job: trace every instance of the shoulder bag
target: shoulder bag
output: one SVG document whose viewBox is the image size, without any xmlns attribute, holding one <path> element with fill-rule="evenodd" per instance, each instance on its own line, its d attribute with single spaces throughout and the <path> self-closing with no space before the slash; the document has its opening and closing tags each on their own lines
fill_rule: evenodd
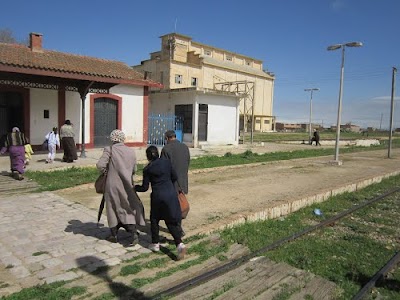
<svg viewBox="0 0 400 300">
<path fill-rule="evenodd" d="M 180 204 L 182 216 L 182 219 L 185 219 L 187 216 L 190 209 L 190 206 L 186 196 L 178 184 L 179 189 L 178 194 L 178 199 Z"/>
<path fill-rule="evenodd" d="M 112 152 L 112 145 L 110 148 L 110 155 L 109 160 L 107 164 L 105 172 L 99 175 L 99 176 L 96 180 L 94 185 L 95 187 L 96 193 L 100 194 L 104 194 L 105 193 L 105 189 L 107 176 L 109 165 L 111 160 Z"/>
</svg>

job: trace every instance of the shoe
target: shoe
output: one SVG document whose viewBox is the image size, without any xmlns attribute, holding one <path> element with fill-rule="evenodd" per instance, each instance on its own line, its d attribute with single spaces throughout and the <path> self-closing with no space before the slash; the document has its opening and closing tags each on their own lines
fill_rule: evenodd
<svg viewBox="0 0 400 300">
<path fill-rule="evenodd" d="M 110 236 L 106 238 L 106 240 L 112 243 L 117 243 L 118 239 L 117 240 L 117 236 L 110 235 Z"/>
<path fill-rule="evenodd" d="M 181 237 L 184 237 L 186 235 L 185 231 L 181 228 Z"/>
<path fill-rule="evenodd" d="M 184 243 L 180 243 L 177 247 L 177 251 L 178 255 L 177 256 L 177 260 L 179 261 L 183 259 L 184 259 L 184 257 L 186 253 L 186 247 Z"/>
<path fill-rule="evenodd" d="M 158 243 L 153 243 L 149 245 L 149 250 L 153 251 L 154 252 L 159 252 L 160 250 L 160 244 Z"/>
<path fill-rule="evenodd" d="M 132 246 L 136 245 L 137 243 L 138 245 L 139 239 L 138 235 L 139 234 L 135 233 L 133 234 L 132 235 L 132 240 L 130 244 Z"/>
</svg>

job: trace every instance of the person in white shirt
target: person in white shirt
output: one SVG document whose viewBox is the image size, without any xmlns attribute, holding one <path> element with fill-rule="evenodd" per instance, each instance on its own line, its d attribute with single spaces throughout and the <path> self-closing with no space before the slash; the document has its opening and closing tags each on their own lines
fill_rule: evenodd
<svg viewBox="0 0 400 300">
<path fill-rule="evenodd" d="M 45 137 L 48 142 L 48 152 L 49 150 L 47 161 L 46 159 L 46 163 L 53 163 L 54 161 L 57 148 L 57 147 L 60 148 L 60 140 L 58 132 L 57 134 L 58 129 L 57 127 L 53 127 L 53 130 L 46 135 L 46 137 Z"/>
</svg>

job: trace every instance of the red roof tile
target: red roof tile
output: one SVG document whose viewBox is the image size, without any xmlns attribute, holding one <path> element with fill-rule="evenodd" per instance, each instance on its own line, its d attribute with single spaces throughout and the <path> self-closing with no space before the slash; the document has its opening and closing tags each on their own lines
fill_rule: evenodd
<svg viewBox="0 0 400 300">
<path fill-rule="evenodd" d="M 2 65 L 10 67 L 14 67 L 26 69 L 48 71 L 58 73 L 61 78 L 64 74 L 87 75 L 97 77 L 100 81 L 109 79 L 120 80 L 125 83 L 134 82 L 144 85 L 156 86 L 161 84 L 150 80 L 144 80 L 143 74 L 135 71 L 126 64 L 121 62 L 101 59 L 85 56 L 76 55 L 53 51 L 45 50 L 44 49 L 40 52 L 35 52 L 26 46 L 14 44 L 0 43 L 0 66 Z"/>
</svg>

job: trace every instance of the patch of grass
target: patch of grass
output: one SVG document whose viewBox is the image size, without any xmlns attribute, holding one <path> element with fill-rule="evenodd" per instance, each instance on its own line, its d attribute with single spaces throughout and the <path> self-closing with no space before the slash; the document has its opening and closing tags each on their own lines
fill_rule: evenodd
<svg viewBox="0 0 400 300">
<path fill-rule="evenodd" d="M 38 256 L 46 254 L 49 254 L 49 252 L 45 251 L 37 251 L 39 252 L 35 252 L 31 255 L 34 256 Z"/>
<path fill-rule="evenodd" d="M 12 294 L 8 296 L 2 297 L 3 300 L 24 300 L 28 299 L 47 300 L 67 300 L 71 299 L 75 296 L 83 295 L 86 291 L 86 287 L 76 287 L 66 288 L 63 286 L 67 283 L 63 281 L 61 282 L 55 282 L 55 283 L 39 285 L 34 287 L 24 289 L 19 292 Z"/>
<path fill-rule="evenodd" d="M 128 265 L 121 268 L 120 275 L 125 276 L 138 273 L 144 269 L 150 269 L 167 266 L 166 265 L 170 258 L 164 257 L 160 258 L 158 258 L 150 260 L 144 263 L 139 263 L 132 265 Z"/>
<path fill-rule="evenodd" d="M 105 293 L 99 296 L 94 298 L 93 300 L 111 300 L 115 299 L 115 295 L 111 293 Z"/>
<path fill-rule="evenodd" d="M 230 281 L 223 285 L 221 289 L 219 289 L 213 293 L 210 297 L 206 298 L 208 300 L 213 300 L 217 298 L 218 297 L 231 289 L 236 286 L 236 282 L 232 281 Z"/>
<path fill-rule="evenodd" d="M 11 286 L 9 284 L 4 282 L 0 282 L 0 289 L 2 289 Z"/>
<path fill-rule="evenodd" d="M 400 217 L 400 193 L 396 193 L 385 199 L 377 202 L 350 215 L 330 226 L 321 229 L 266 253 L 264 255 L 275 261 L 287 263 L 297 268 L 304 269 L 334 282 L 343 290 L 338 299 L 351 299 L 357 292 L 392 256 L 400 247 L 399 243 L 395 243 L 399 236 L 398 221 Z M 253 251 L 257 251 L 270 244 L 300 231 L 322 220 L 333 216 L 356 205 L 376 197 L 398 185 L 400 181 L 400 176 L 394 176 L 354 193 L 347 193 L 333 197 L 322 203 L 312 205 L 286 216 L 283 221 L 277 219 L 250 223 L 223 230 L 220 236 L 228 243 L 238 242 L 245 245 Z M 384 286 L 376 288 L 384 299 L 400 299 L 400 271 L 396 270 L 391 274 L 391 287 Z M 313 214 L 314 208 L 319 208 L 323 213 L 322 219 Z"/>
<path fill-rule="evenodd" d="M 228 244 L 222 241 L 216 242 L 212 242 L 209 240 L 205 240 L 198 243 L 188 248 L 188 254 L 199 256 L 194 259 L 189 260 L 181 264 L 173 266 L 165 270 L 160 271 L 156 273 L 156 275 L 152 277 L 138 278 L 133 279 L 132 282 L 131 287 L 137 289 L 142 287 L 147 284 L 153 283 L 161 278 L 167 277 L 179 271 L 185 270 L 191 267 L 202 263 L 211 257 L 218 256 L 227 251 L 229 246 Z M 156 267 L 157 263 L 155 263 L 150 265 Z M 170 249 L 174 248 L 174 246 L 171 246 Z M 168 262 L 165 260 L 165 264 Z M 165 265 L 161 265 L 163 268 Z"/>
</svg>

